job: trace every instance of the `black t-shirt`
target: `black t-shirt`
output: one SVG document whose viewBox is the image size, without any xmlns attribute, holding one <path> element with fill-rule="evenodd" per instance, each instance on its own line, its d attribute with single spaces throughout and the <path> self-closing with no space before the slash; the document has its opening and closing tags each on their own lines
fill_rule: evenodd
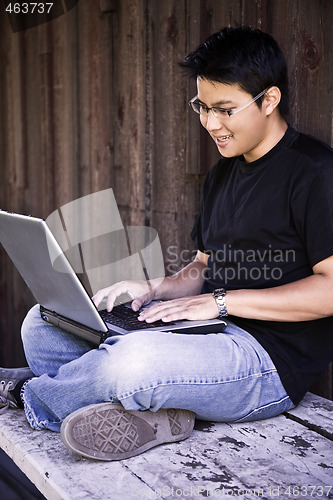
<svg viewBox="0 0 333 500">
<path fill-rule="evenodd" d="M 311 137 L 298 133 L 289 126 L 285 135 L 276 146 L 260 159 L 251 163 L 246 163 L 243 157 L 223 158 L 212 168 L 205 180 L 201 210 L 191 234 L 198 249 L 209 254 L 208 267 L 202 293 L 210 292 L 223 286 L 227 290 L 269 288 L 299 280 L 313 274 L 312 267 L 333 254 L 333 151 L 330 147 Z M 297 404 L 333 357 L 333 317 L 303 322 L 279 322 L 256 320 L 230 316 L 233 322 L 253 335 L 266 350 L 274 362 L 284 386 L 292 401 Z"/>
</svg>

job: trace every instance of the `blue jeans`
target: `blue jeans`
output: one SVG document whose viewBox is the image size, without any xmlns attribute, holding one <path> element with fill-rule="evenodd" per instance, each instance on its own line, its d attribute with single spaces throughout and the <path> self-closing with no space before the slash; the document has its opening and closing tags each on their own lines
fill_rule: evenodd
<svg viewBox="0 0 333 500">
<path fill-rule="evenodd" d="M 58 432 L 65 416 L 80 408 L 92 404 L 110 401 L 119 402 L 128 410 L 147 410 L 156 411 L 161 408 L 181 408 L 193 411 L 198 419 L 220 422 L 240 422 L 272 417 L 294 406 L 285 391 L 276 369 L 267 353 L 251 335 L 230 322 L 224 332 L 200 335 L 191 335 L 143 331 L 108 338 L 106 342 L 95 349 L 86 342 L 41 320 L 39 306 L 35 306 L 28 314 L 22 326 L 23 345 L 29 366 L 36 376 L 26 384 L 24 395 L 26 416 L 31 426 L 36 429 L 47 428 Z"/>
</svg>

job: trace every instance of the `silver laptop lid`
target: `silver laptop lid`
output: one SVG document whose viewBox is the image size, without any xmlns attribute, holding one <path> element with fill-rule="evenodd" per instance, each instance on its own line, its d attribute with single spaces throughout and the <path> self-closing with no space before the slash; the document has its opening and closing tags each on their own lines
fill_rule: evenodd
<svg viewBox="0 0 333 500">
<path fill-rule="evenodd" d="M 46 309 L 53 311 L 65 317 L 95 330 L 106 332 L 107 328 L 90 298 L 74 271 L 55 238 L 43 219 L 0 211 L 0 241 L 37 301 L 41 305 Z"/>
</svg>

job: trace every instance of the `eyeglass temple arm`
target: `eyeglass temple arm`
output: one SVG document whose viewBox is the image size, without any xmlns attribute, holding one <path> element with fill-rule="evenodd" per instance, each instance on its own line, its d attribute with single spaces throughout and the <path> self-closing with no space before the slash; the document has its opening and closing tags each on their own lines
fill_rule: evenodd
<svg viewBox="0 0 333 500">
<path fill-rule="evenodd" d="M 244 109 L 257 100 L 264 95 L 267 91 L 269 87 L 268 87 L 260 93 L 244 105 L 234 110 L 229 110 L 228 115 L 230 116 L 237 113 L 242 110 Z"/>
</svg>

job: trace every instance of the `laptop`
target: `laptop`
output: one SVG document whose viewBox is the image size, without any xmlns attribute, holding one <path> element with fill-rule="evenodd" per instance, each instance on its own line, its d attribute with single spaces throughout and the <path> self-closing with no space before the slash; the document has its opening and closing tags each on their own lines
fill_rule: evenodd
<svg viewBox="0 0 333 500">
<path fill-rule="evenodd" d="M 7 212 L 0 209 L 0 241 L 30 290 L 39 304 L 42 319 L 96 345 L 105 341 L 109 336 L 126 334 L 140 329 L 166 331 L 176 333 L 195 333 L 199 334 L 221 332 L 226 328 L 226 322 L 218 318 L 212 320 L 194 321 L 183 320 L 170 323 L 158 322 L 149 324 L 136 320 L 139 313 L 132 311 L 129 304 L 118 305 L 114 307 L 110 314 L 105 310 L 99 311 L 93 302 L 86 288 L 75 272 L 69 260 L 44 219 Z"/>
</svg>

